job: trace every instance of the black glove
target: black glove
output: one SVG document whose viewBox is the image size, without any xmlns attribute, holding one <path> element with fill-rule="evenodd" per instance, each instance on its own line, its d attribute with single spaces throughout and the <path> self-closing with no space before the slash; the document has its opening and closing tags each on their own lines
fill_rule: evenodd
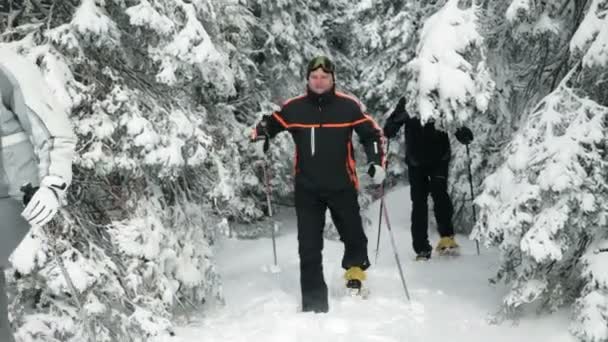
<svg viewBox="0 0 608 342">
<path fill-rule="evenodd" d="M 384 127 L 383 132 L 384 136 L 388 138 L 394 138 L 398 131 L 398 127 L 396 130 L 392 127 L 395 123 L 402 124 L 402 122 L 407 116 L 406 109 L 405 111 L 406 100 L 404 96 L 399 99 L 398 103 L 391 114 L 387 122 Z"/>
<path fill-rule="evenodd" d="M 270 137 L 267 129 L 270 116 L 265 114 L 260 122 L 256 125 L 255 130 L 255 134 L 253 138 L 252 136 L 251 142 L 255 143 L 263 139 L 264 143 L 261 150 L 259 152 L 262 154 L 266 154 L 269 148 L 269 143 Z"/>
<path fill-rule="evenodd" d="M 467 127 L 466 126 L 462 126 L 456 131 L 455 135 L 458 141 L 463 144 L 467 145 L 471 143 L 474 139 L 472 131 Z"/>
<path fill-rule="evenodd" d="M 404 96 L 403 96 L 399 99 L 398 103 L 395 108 L 393 112 L 401 113 L 405 112 L 405 110 L 406 100 Z"/>
<path fill-rule="evenodd" d="M 261 121 L 257 124 L 256 128 L 256 132 L 259 139 L 266 137 L 269 135 L 268 130 L 268 122 L 270 118 L 270 116 L 268 115 L 264 115 Z"/>
<path fill-rule="evenodd" d="M 396 136 L 396 132 L 395 134 L 390 134 L 393 133 L 389 131 L 386 126 L 385 126 L 383 130 L 383 134 L 387 139 L 391 139 L 395 137 Z"/>
</svg>

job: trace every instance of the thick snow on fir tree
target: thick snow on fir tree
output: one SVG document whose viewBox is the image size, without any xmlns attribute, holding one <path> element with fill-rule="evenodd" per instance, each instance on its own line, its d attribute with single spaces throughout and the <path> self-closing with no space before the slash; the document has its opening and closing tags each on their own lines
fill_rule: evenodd
<svg viewBox="0 0 608 342">
<path fill-rule="evenodd" d="M 0 51 L 15 52 L 39 68 L 57 103 L 68 112 L 78 141 L 68 202 L 52 229 L 34 228 L 11 257 L 13 268 L 8 269 L 10 319 L 18 341 L 86 341 L 94 330 L 95 341 L 193 341 L 203 338 L 220 341 L 260 340 L 294 340 L 443 341 L 449 337 L 435 332 L 447 325 L 454 341 L 502 339 L 608 342 L 608 83 L 608 0 L 415 1 L 367 0 L 357 2 L 310 0 L 10 0 L 0 2 Z M 433 260 L 426 265 L 412 262 L 404 141 L 401 133 L 391 144 L 387 185 L 393 189 L 386 202 L 413 301 L 405 303 L 385 224 L 382 228 L 380 260 L 369 269 L 370 299 L 363 303 L 338 296 L 340 243 L 328 240 L 324 262 L 334 311 L 324 316 L 298 312 L 298 259 L 293 217 L 294 146 L 288 134 L 278 135 L 264 158 L 249 141 L 251 129 L 263 116 L 280 109 L 284 101 L 305 91 L 306 63 L 315 55 L 328 55 L 336 66 L 336 88 L 358 97 L 381 126 L 402 96 L 407 99 L 407 112 L 446 131 L 453 143 L 449 182 L 455 212 L 454 223 L 464 250 L 461 258 Z M 370 255 L 375 251 L 380 191 L 367 180 L 364 150 L 355 139 L 361 203 Z M 270 232 L 277 226 L 280 274 L 265 273 L 272 259 Z M 463 124 L 476 134 L 469 152 L 452 137 Z M 269 218 L 262 169 L 267 165 L 276 217 Z M 79 297 L 74 299 L 58 261 L 66 268 Z M 485 246 L 478 258 L 469 237 Z M 327 219 L 326 237 L 335 240 L 336 232 Z"/>
</svg>

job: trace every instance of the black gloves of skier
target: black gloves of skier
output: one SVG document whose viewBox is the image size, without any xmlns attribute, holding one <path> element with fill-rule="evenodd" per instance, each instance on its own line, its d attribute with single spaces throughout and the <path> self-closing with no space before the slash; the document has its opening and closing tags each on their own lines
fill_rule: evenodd
<svg viewBox="0 0 608 342">
<path fill-rule="evenodd" d="M 259 123 L 256 125 L 255 129 L 256 137 L 252 140 L 257 140 L 262 138 L 268 136 L 268 121 L 270 120 L 270 116 L 268 115 L 264 115 Z"/>
<path fill-rule="evenodd" d="M 455 135 L 458 141 L 463 144 L 467 145 L 471 143 L 473 140 L 473 134 L 471 130 L 467 127 L 466 126 L 462 126 L 456 131 Z"/>
<path fill-rule="evenodd" d="M 393 111 L 393 113 L 403 113 L 407 110 L 405 110 L 406 100 L 404 96 L 403 96 L 399 99 L 398 103 Z"/>
<path fill-rule="evenodd" d="M 271 116 L 267 115 L 264 115 L 261 120 L 256 126 L 253 133 L 251 138 L 251 142 L 255 143 L 263 139 L 264 143 L 255 145 L 256 155 L 264 155 L 268 151 L 269 147 L 269 143 L 268 122 Z"/>
</svg>

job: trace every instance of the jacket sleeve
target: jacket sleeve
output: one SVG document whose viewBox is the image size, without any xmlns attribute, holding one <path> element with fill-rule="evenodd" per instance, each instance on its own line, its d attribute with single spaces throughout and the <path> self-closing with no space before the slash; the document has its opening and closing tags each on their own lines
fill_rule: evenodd
<svg viewBox="0 0 608 342">
<path fill-rule="evenodd" d="M 355 122 L 354 129 L 359 137 L 361 142 L 364 147 L 367 158 L 368 164 L 371 163 L 385 167 L 384 143 L 384 138 L 382 130 L 371 116 L 363 111 L 362 106 L 358 106 L 357 116 Z"/>
<path fill-rule="evenodd" d="M 16 116 L 24 131 L 29 137 L 39 161 L 38 168 L 38 173 L 40 180 L 47 176 L 55 176 L 60 178 L 69 185 L 72 180 L 72 163 L 76 141 L 67 112 L 56 103 L 50 90 L 38 68 L 23 57 L 16 54 L 12 56 L 4 56 L 0 60 L 0 71 L 5 75 L 9 82 L 9 94 L 2 94 L 10 109 Z M 17 69 L 18 73 L 9 72 Z"/>
</svg>

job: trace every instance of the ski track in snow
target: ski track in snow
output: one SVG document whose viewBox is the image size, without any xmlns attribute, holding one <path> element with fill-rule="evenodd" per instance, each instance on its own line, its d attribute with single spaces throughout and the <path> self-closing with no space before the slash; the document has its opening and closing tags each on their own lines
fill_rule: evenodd
<svg viewBox="0 0 608 342">
<path fill-rule="evenodd" d="M 403 341 L 414 342 L 536 341 L 570 342 L 576 341 L 568 332 L 569 318 L 565 311 L 549 316 L 528 314 L 517 322 L 506 321 L 500 325 L 489 324 L 488 317 L 497 310 L 505 290 L 504 286 L 489 285 L 488 279 L 494 275 L 494 266 L 498 257 L 495 251 L 482 249 L 482 257 L 476 256 L 475 243 L 464 236 L 457 236 L 463 254 L 456 258 L 434 256 L 429 262 L 415 262 L 409 230 L 410 206 L 408 187 L 401 187 L 387 195 L 388 209 L 399 254 L 412 300 L 408 303 L 400 281 L 388 232 L 384 223 L 382 228 L 379 261 L 374 262 L 379 202 L 370 207 L 374 223 L 367 229 L 369 255 L 372 265 L 368 271 L 367 284 L 371 292 L 370 298 L 366 300 L 344 296 L 342 291 L 344 283 L 340 262 L 343 249 L 341 242 L 325 240 L 324 257 L 324 271 L 329 290 L 330 311 L 326 314 L 300 313 L 299 265 L 294 215 L 287 213 L 277 240 L 277 250 L 280 273 L 269 272 L 273 265 L 271 239 L 243 240 L 226 239 L 218 245 L 216 257 L 223 280 L 226 305 L 210 310 L 187 326 L 178 328 L 174 340 L 181 342 L 208 341 L 243 342 L 247 341 L 282 342 L 287 341 L 342 342 L 374 341 L 383 342 Z M 431 224 L 431 244 L 437 243 L 438 237 Z"/>
</svg>

